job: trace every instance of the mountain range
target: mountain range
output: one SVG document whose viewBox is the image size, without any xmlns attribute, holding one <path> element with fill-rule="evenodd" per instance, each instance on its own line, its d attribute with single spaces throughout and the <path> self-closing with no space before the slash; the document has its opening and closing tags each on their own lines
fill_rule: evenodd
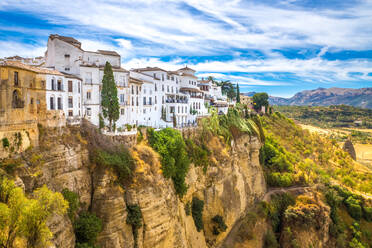
<svg viewBox="0 0 372 248">
<path fill-rule="evenodd" d="M 293 97 L 289 98 L 270 96 L 269 101 L 271 105 L 293 105 L 302 106 L 306 105 L 311 106 L 320 106 L 339 105 L 343 104 L 353 106 L 355 107 L 368 108 L 372 109 L 372 88 L 362 88 L 358 89 L 344 88 L 340 88 L 335 87 L 331 88 L 320 88 L 312 90 L 307 90 L 296 93 Z M 249 96 L 253 96 L 256 92 L 248 92 L 243 95 Z"/>
</svg>

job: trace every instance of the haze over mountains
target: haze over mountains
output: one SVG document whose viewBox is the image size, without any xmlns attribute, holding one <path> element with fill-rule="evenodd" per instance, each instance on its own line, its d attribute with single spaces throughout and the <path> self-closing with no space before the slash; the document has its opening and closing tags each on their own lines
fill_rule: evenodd
<svg viewBox="0 0 372 248">
<path fill-rule="evenodd" d="M 338 88 L 335 87 L 331 88 L 320 88 L 313 90 L 307 90 L 296 93 L 293 97 L 289 98 L 284 98 L 280 97 L 270 96 L 269 100 L 270 104 L 275 105 L 296 105 L 301 106 L 305 105 L 314 106 L 320 106 L 339 105 L 343 104 L 357 107 L 366 108 L 372 108 L 372 88 L 362 88 L 358 89 L 344 88 Z M 252 96 L 256 93 L 254 92 L 247 92 L 243 95 Z"/>
</svg>

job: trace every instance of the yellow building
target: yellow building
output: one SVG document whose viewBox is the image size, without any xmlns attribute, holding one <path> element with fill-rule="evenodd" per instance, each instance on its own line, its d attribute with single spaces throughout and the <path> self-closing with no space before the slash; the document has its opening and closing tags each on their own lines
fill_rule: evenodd
<svg viewBox="0 0 372 248">
<path fill-rule="evenodd" d="M 251 97 L 243 95 L 244 94 L 240 94 L 240 103 L 244 105 L 247 105 L 248 108 L 253 109 L 253 102 Z"/>
<path fill-rule="evenodd" d="M 31 145 L 36 145 L 38 142 L 38 133 L 37 124 L 48 119 L 48 114 L 46 110 L 46 75 L 54 74 L 63 75 L 58 72 L 46 69 L 39 68 L 14 61 L 7 61 L 0 64 L 0 138 L 3 143 L 0 148 L 0 157 L 3 157 L 10 152 L 22 151 Z"/>
</svg>

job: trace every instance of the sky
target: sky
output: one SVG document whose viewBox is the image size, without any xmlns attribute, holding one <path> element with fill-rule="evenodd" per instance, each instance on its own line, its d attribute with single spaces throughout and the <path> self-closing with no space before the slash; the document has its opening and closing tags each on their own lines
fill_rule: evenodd
<svg viewBox="0 0 372 248">
<path fill-rule="evenodd" d="M 71 36 L 82 42 L 83 49 L 95 51 L 99 49 L 117 51 L 122 57 L 122 66 L 126 69 L 150 66 L 156 66 L 169 70 L 174 70 L 187 65 L 196 70 L 199 77 L 212 76 L 219 80 L 229 80 L 240 85 L 240 92 L 266 92 L 275 96 L 290 97 L 299 91 L 320 88 L 338 87 L 353 88 L 372 87 L 372 0 L 206 0 L 98 0 L 92 1 L 70 0 L 0 0 L 0 57 L 17 55 L 25 57 L 39 56 L 44 54 L 49 34 Z"/>
</svg>

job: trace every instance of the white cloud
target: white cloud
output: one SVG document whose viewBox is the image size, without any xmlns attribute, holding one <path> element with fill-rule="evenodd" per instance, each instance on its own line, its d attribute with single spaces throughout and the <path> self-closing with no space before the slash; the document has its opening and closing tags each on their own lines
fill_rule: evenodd
<svg viewBox="0 0 372 248">
<path fill-rule="evenodd" d="M 0 53 L 0 58 L 12 56 L 16 55 L 26 57 L 31 57 L 44 56 L 45 50 L 46 52 L 46 47 L 44 46 L 35 45 L 19 43 L 15 42 L 5 41 L 1 41 L 0 39 L 0 48 L 1 46 Z"/>
</svg>

